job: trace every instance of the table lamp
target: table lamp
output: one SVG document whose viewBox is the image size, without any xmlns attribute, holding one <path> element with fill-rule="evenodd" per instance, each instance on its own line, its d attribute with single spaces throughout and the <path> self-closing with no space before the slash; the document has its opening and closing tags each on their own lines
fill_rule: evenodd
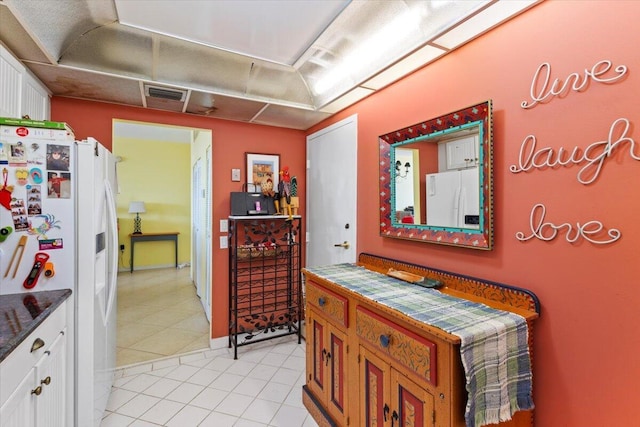
<svg viewBox="0 0 640 427">
<path fill-rule="evenodd" d="M 146 213 L 145 204 L 143 201 L 132 201 L 129 205 L 129 213 L 135 213 L 136 215 L 134 222 L 134 229 L 133 234 L 142 234 L 141 229 L 141 218 L 139 217 L 139 213 Z"/>
</svg>

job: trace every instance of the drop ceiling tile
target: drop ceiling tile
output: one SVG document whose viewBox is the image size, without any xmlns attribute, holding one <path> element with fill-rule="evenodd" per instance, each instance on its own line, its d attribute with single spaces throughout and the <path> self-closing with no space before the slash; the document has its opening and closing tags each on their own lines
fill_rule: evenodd
<svg viewBox="0 0 640 427">
<path fill-rule="evenodd" d="M 57 66 L 30 64 L 31 71 L 52 91 L 53 95 L 93 100 L 98 100 L 136 106 L 143 106 L 138 82 L 134 80 L 77 70 Z"/>
<path fill-rule="evenodd" d="M 222 95 L 216 95 L 197 91 L 193 91 L 190 97 L 186 112 L 211 117 L 249 122 L 266 104 L 262 102 L 258 102 L 239 98 L 235 98 Z"/>
<path fill-rule="evenodd" d="M 331 116 L 332 114 L 315 111 L 306 110 L 276 105 L 270 105 L 262 111 L 252 122 L 256 123 L 302 130 L 306 130 L 314 125 Z"/>
</svg>

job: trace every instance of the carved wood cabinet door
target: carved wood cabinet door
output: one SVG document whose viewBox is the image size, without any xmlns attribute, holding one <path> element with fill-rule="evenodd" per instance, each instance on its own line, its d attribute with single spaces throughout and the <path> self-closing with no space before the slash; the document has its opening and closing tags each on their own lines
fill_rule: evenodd
<svg viewBox="0 0 640 427">
<path fill-rule="evenodd" d="M 434 405 L 433 396 L 423 388 L 416 384 L 365 347 L 360 344 L 360 397 L 361 419 L 366 427 L 430 427 L 434 425 Z"/>
<path fill-rule="evenodd" d="M 307 352 L 311 357 L 307 356 L 308 372 L 307 384 L 312 393 L 323 401 L 328 403 L 328 411 L 331 417 L 340 425 L 346 425 L 347 419 L 347 391 L 346 342 L 346 337 L 345 333 L 310 308 L 307 312 Z"/>
</svg>

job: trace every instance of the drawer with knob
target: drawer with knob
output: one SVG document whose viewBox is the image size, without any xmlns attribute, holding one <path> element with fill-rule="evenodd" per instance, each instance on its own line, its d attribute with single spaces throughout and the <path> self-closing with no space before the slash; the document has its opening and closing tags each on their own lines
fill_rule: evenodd
<svg viewBox="0 0 640 427">
<path fill-rule="evenodd" d="M 321 286 L 309 281 L 306 285 L 306 303 L 312 305 L 325 315 L 338 324 L 348 328 L 348 300 L 345 298 Z"/>
<path fill-rule="evenodd" d="M 437 385 L 437 376 L 436 367 L 437 351 L 436 343 L 405 328 L 361 306 L 356 307 L 356 332 L 360 339 L 366 342 L 378 352 L 390 357 L 412 372 L 433 385 Z"/>
</svg>

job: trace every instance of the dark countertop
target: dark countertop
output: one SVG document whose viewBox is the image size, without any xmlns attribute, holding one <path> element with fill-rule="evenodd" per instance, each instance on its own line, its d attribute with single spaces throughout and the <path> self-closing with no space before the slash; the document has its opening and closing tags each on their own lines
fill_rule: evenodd
<svg viewBox="0 0 640 427">
<path fill-rule="evenodd" d="M 16 294 L 0 295 L 0 363 L 32 332 L 73 293 L 69 288 L 64 290 L 44 291 Z"/>
</svg>

